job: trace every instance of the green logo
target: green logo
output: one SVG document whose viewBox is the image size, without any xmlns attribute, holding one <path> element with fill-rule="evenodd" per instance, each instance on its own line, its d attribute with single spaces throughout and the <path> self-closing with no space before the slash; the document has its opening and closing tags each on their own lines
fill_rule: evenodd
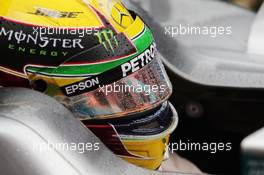
<svg viewBox="0 0 264 175">
<path fill-rule="evenodd" d="M 102 43 L 104 47 L 107 51 L 109 51 L 109 47 L 113 53 L 114 52 L 114 48 L 113 43 L 114 42 L 115 45 L 118 46 L 118 42 L 116 38 L 116 36 L 114 36 L 114 32 L 110 29 L 105 29 L 101 31 L 99 31 L 95 34 L 98 38 L 101 45 Z M 113 41 L 111 41 L 112 39 Z"/>
</svg>

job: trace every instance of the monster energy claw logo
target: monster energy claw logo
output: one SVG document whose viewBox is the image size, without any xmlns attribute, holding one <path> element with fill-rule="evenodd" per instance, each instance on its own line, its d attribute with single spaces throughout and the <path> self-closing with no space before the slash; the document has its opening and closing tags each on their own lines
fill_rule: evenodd
<svg viewBox="0 0 264 175">
<path fill-rule="evenodd" d="M 98 38 L 101 45 L 102 43 L 104 47 L 107 51 L 109 51 L 109 47 L 114 54 L 114 50 L 113 41 L 116 46 L 118 46 L 119 45 L 115 35 L 114 36 L 114 32 L 110 29 L 104 29 L 106 30 L 99 31 L 95 34 Z"/>
</svg>

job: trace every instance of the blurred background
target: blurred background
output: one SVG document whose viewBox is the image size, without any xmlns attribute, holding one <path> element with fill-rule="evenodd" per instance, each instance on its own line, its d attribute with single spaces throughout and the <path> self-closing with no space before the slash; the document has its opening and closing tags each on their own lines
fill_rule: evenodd
<svg viewBox="0 0 264 175">
<path fill-rule="evenodd" d="M 232 143 L 232 150 L 228 152 L 220 152 L 213 154 L 208 152 L 188 151 L 177 151 L 179 155 L 189 160 L 199 167 L 204 172 L 214 174 L 241 174 L 243 165 L 241 165 L 242 160 L 241 143 L 243 139 L 257 130 L 264 126 L 263 112 L 264 98 L 264 88 L 260 89 L 248 88 L 237 88 L 237 86 L 217 87 L 208 86 L 190 81 L 182 77 L 178 72 L 185 69 L 186 65 L 190 65 L 186 72 L 192 72 L 198 62 L 192 60 L 203 59 L 199 54 L 206 55 L 205 59 L 214 61 L 225 62 L 228 57 L 228 53 L 233 52 L 240 55 L 236 59 L 230 60 L 239 63 L 234 71 L 229 71 L 228 76 L 235 72 L 242 62 L 251 60 L 247 52 L 248 39 L 253 21 L 257 12 L 264 0 L 155 0 L 127 0 L 135 2 L 131 6 L 144 20 L 151 28 L 154 34 L 159 50 L 167 60 L 171 61 L 177 71 L 167 70 L 174 87 L 174 93 L 170 100 L 175 106 L 180 117 L 180 121 L 177 129 L 171 137 L 171 143 L 187 142 L 202 143 Z M 232 26 L 233 34 L 218 38 L 210 38 L 203 36 L 194 38 L 191 36 L 178 36 L 174 38 L 169 38 L 162 35 L 164 26 L 176 26 L 177 24 L 200 25 L 215 25 Z M 209 59 L 215 54 L 207 55 L 210 50 L 220 49 L 222 53 L 226 51 L 227 55 L 222 55 Z M 200 52 L 197 55 L 193 53 L 203 47 L 210 48 L 204 52 Z M 262 63 L 262 56 L 259 61 Z M 242 71 L 238 75 L 242 73 L 248 74 Z M 184 64 L 186 61 L 190 64 Z M 228 82 L 230 84 L 232 80 Z"/>
<path fill-rule="evenodd" d="M 235 4 L 243 7 L 249 9 L 256 11 L 257 11 L 263 1 L 264 0 L 223 0 L 226 1 L 231 2 Z"/>
</svg>

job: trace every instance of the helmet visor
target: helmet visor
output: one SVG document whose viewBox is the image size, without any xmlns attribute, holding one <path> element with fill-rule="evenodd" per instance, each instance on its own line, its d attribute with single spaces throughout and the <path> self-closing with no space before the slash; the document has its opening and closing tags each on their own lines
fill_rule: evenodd
<svg viewBox="0 0 264 175">
<path fill-rule="evenodd" d="M 171 93 L 171 87 L 168 78 L 167 78 L 161 63 L 159 59 L 157 58 L 148 65 L 142 69 L 135 73 L 134 73 L 127 77 L 115 82 L 111 84 L 101 86 L 96 90 L 67 98 L 70 100 L 68 104 L 73 113 L 77 116 L 82 119 L 93 118 L 108 118 L 112 116 L 117 118 L 118 117 L 130 115 L 137 113 L 143 112 L 149 110 L 158 106 L 168 99 Z"/>
</svg>

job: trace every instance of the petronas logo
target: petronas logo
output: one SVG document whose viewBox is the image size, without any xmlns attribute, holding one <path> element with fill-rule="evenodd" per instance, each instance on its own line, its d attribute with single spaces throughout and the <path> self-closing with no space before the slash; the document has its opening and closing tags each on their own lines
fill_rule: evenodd
<svg viewBox="0 0 264 175">
<path fill-rule="evenodd" d="M 102 43 L 104 47 L 107 51 L 111 50 L 114 54 L 114 45 L 117 46 L 118 46 L 118 42 L 115 35 L 114 36 L 114 32 L 110 29 L 105 29 L 101 31 L 97 31 L 99 32 L 95 34 L 98 38 L 101 45 Z"/>
</svg>

